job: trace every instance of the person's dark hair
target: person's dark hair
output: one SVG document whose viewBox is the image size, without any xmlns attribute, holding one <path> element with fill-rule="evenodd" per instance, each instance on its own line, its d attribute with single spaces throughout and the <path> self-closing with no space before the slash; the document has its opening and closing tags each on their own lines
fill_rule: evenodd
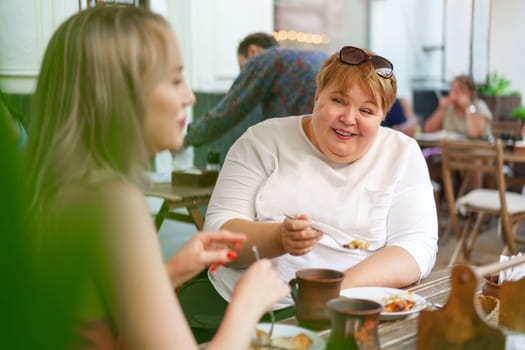
<svg viewBox="0 0 525 350">
<path fill-rule="evenodd" d="M 266 33 L 258 32 L 257 33 L 253 33 L 247 36 L 240 42 L 237 50 L 237 54 L 247 57 L 248 53 L 248 47 L 251 45 L 256 45 L 261 47 L 265 49 L 275 46 L 280 46 L 276 39 L 271 35 Z"/>
</svg>

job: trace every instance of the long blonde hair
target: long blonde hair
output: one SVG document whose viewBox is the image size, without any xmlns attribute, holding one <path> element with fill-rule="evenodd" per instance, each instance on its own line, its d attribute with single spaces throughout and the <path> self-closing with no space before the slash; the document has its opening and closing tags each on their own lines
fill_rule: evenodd
<svg viewBox="0 0 525 350">
<path fill-rule="evenodd" d="M 29 178 L 29 188 L 32 199 L 31 211 L 35 214 L 45 214 L 44 207 L 53 201 L 61 189 L 68 184 L 89 178 L 93 172 L 100 172 L 135 182 L 142 181 L 148 162 L 148 157 L 141 128 L 145 115 L 145 94 L 166 76 L 173 51 L 173 34 L 163 18 L 144 9 L 128 6 L 97 6 L 74 15 L 65 21 L 52 36 L 45 52 L 37 85 L 32 101 L 32 114 L 29 128 L 26 160 Z"/>
</svg>

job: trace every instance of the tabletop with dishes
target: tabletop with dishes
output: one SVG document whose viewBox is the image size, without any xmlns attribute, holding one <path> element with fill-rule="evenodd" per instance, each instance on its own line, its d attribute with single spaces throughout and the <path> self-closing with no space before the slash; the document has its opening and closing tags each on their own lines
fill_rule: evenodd
<svg viewBox="0 0 525 350">
<path fill-rule="evenodd" d="M 343 339 L 338 340 L 334 337 L 344 337 L 345 331 L 339 329 L 338 322 L 344 328 L 352 340 L 363 342 L 368 341 L 368 345 L 363 344 L 355 349 L 406 349 L 415 348 L 417 329 L 418 315 L 421 310 L 441 308 L 446 302 L 451 289 L 450 280 L 450 269 L 446 268 L 432 272 L 426 279 L 419 283 L 404 289 L 377 287 L 362 287 L 340 290 L 340 296 L 329 300 L 327 306 L 328 317 L 327 323 L 319 322 L 319 326 L 309 318 L 308 314 L 302 310 L 305 301 L 296 296 L 296 316 L 279 322 L 275 327 L 273 337 L 292 337 L 305 332 L 312 340 L 311 346 L 304 348 L 309 350 L 342 348 L 347 342 Z M 348 329 L 348 322 L 352 317 L 353 326 Z M 263 330 L 267 330 L 269 325 L 263 324 Z M 313 277 L 305 275 L 305 279 Z M 306 289 L 309 285 L 305 283 Z"/>
<path fill-rule="evenodd" d="M 342 272 L 328 269 L 306 269 L 297 271 L 296 276 L 290 283 L 295 304 L 295 316 L 274 323 L 259 323 L 249 349 L 293 349 L 306 350 L 359 349 L 363 350 L 384 349 L 424 349 L 428 350 L 452 348 L 471 349 L 525 349 L 525 308 L 522 291 L 525 287 L 525 277 L 515 281 L 506 281 L 496 286 L 498 294 L 488 284 L 489 277 L 503 270 L 518 266 L 524 268 L 525 256 L 519 256 L 514 259 L 478 267 L 462 265 L 436 270 L 420 282 L 402 289 L 379 287 L 361 287 L 339 290 Z M 202 349 L 207 344 L 201 344 Z"/>
</svg>

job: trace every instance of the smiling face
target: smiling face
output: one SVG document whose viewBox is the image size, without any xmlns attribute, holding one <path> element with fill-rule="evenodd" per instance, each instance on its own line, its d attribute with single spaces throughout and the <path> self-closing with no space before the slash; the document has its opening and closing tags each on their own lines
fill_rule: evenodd
<svg viewBox="0 0 525 350">
<path fill-rule="evenodd" d="M 336 83 L 329 85 L 316 95 L 314 108 L 311 120 L 306 121 L 307 126 L 306 131 L 312 143 L 330 160 L 337 163 L 347 163 L 355 161 L 364 155 L 370 147 L 377 132 L 384 115 L 379 99 L 366 94 L 356 83 L 349 87 L 345 93 L 340 92 Z"/>
<path fill-rule="evenodd" d="M 146 146 L 150 155 L 167 149 L 174 150 L 178 150 L 182 147 L 184 134 L 183 133 L 187 118 L 186 111 L 186 107 L 191 106 L 195 101 L 195 96 L 184 79 L 183 74 L 183 66 L 182 57 L 176 39 L 172 37 L 173 42 L 169 74 L 165 75 L 146 95 L 145 101 L 146 109 L 146 115 L 143 126 L 143 133 Z"/>
<path fill-rule="evenodd" d="M 369 60 L 357 65 L 352 65 L 340 62 L 337 53 L 330 56 L 323 64 L 316 78 L 316 93 L 312 118 L 304 118 L 303 127 L 309 139 L 330 161 L 338 163 L 350 163 L 362 157 L 368 150 L 372 144 L 382 121 L 395 100 L 396 90 L 396 80 L 394 74 L 389 78 L 379 77 Z M 369 55 L 374 53 L 366 50 Z"/>
</svg>

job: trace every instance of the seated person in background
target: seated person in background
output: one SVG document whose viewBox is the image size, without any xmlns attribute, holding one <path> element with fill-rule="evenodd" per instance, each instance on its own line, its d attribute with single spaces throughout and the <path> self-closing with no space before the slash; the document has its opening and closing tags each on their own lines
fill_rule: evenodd
<svg viewBox="0 0 525 350">
<path fill-rule="evenodd" d="M 22 149 L 25 145 L 27 141 L 27 135 L 24 127 L 21 121 L 21 116 L 8 102 L 7 97 L 0 89 L 0 114 L 7 122 L 7 135 L 9 144 L 15 145 L 17 149 Z"/>
<path fill-rule="evenodd" d="M 412 108 L 408 100 L 404 98 L 396 98 L 391 108 L 388 112 L 384 120 L 382 121 L 381 126 L 391 127 L 404 133 L 409 136 L 414 137 L 416 131 L 417 125 L 417 120 Z"/>
<path fill-rule="evenodd" d="M 189 126 L 185 139 L 185 144 L 198 146 L 215 139 L 231 129 L 247 116 L 258 105 L 262 105 L 262 119 L 309 113 L 313 105 L 313 97 L 315 93 L 315 76 L 323 62 L 327 57 L 326 53 L 319 51 L 281 48 L 273 36 L 265 33 L 253 33 L 244 38 L 239 44 L 237 52 L 240 72 L 227 93 L 206 115 L 193 121 Z"/>
<path fill-rule="evenodd" d="M 380 125 L 395 99 L 397 86 L 392 64 L 387 60 L 367 50 L 346 46 L 326 60 L 317 76 L 314 108 L 311 114 L 266 120 L 248 129 L 231 148 L 224 162 L 207 211 L 205 227 L 212 230 L 223 229 L 246 233 L 249 246 L 256 245 L 264 257 L 271 258 L 282 279 L 288 282 L 300 268 L 328 268 L 343 271 L 345 275 L 342 288 L 366 286 L 402 287 L 415 283 L 429 274 L 434 265 L 437 251 L 437 217 L 428 170 L 417 142 L 404 134 Z M 210 281 L 223 299 L 230 300 L 235 282 L 255 260 L 249 249 L 243 248 L 236 260 L 225 267 L 209 274 Z M 323 232 L 342 242 L 361 242 L 368 246 L 366 250 L 344 248 Z M 279 307 L 291 306 L 292 300 L 288 297 Z"/>
<path fill-rule="evenodd" d="M 74 15 L 64 22 L 53 35 L 46 50 L 33 99 L 33 114 L 27 148 L 28 183 L 32 201 L 27 216 L 33 219 L 33 231 L 27 246 L 31 248 L 31 262 L 34 269 L 36 299 L 26 301 L 36 308 L 30 322 L 45 339 L 39 339 L 39 349 L 120 349 L 124 347 L 132 349 L 198 349 L 173 289 L 196 275 L 209 265 L 218 266 L 235 258 L 236 251 L 246 240 L 245 235 L 226 232 L 197 233 L 167 263 L 163 262 L 155 227 L 139 184 L 144 182 L 149 156 L 165 149 L 181 149 L 187 108 L 195 102 L 195 97 L 183 77 L 183 60 L 176 37 L 162 17 L 143 8 L 128 6 L 97 5 Z M 238 283 L 232 301 L 208 349 L 246 349 L 261 315 L 289 292 L 289 287 L 279 279 L 269 260 L 262 259 L 253 265 Z M 58 337 L 65 341 L 49 344 L 49 339 Z"/>
<path fill-rule="evenodd" d="M 440 130 L 457 133 L 465 136 L 469 138 L 477 138 L 490 139 L 492 135 L 491 130 L 492 115 L 488 107 L 485 102 L 477 97 L 475 85 L 472 79 L 466 75 L 461 75 L 454 78 L 448 95 L 441 98 L 439 105 L 426 121 L 424 125 L 424 132 L 429 133 L 436 132 Z M 441 164 L 440 149 L 431 149 L 424 150 L 430 171 L 431 177 L 435 182 L 441 182 Z M 482 183 L 482 174 L 475 172 L 471 174 L 469 187 L 470 189 L 479 188 Z"/>
<path fill-rule="evenodd" d="M 437 108 L 425 122 L 423 130 L 426 134 L 443 130 L 458 133 L 464 135 L 469 138 L 489 138 L 491 135 L 491 126 L 492 115 L 485 102 L 477 97 L 475 85 L 472 79 L 466 75 L 456 76 L 452 82 L 450 90 L 447 96 L 442 97 Z"/>
</svg>

